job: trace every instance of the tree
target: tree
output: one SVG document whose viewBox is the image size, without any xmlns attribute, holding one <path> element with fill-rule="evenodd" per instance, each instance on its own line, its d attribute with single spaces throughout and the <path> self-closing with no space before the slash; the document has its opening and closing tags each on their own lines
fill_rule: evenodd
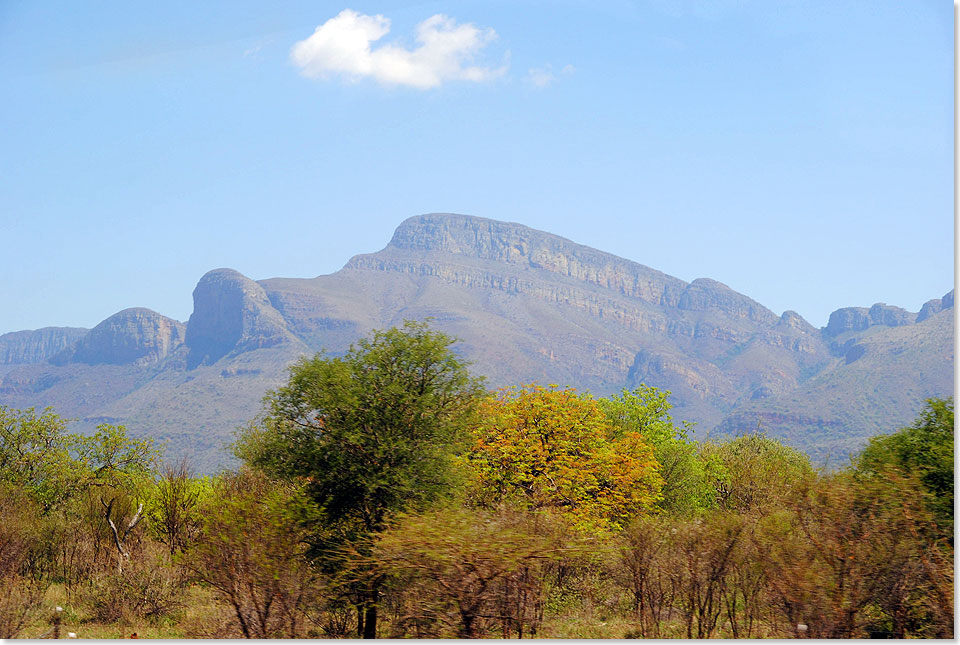
<svg viewBox="0 0 960 645">
<path fill-rule="evenodd" d="M 678 426 L 673 421 L 669 413 L 672 406 L 669 401 L 670 392 L 642 384 L 631 391 L 625 389 L 619 394 L 597 400 L 613 426 L 615 437 L 621 437 L 628 432 L 638 432 L 652 448 L 664 481 L 659 506 L 668 513 L 695 514 L 715 506 L 716 498 L 713 483 L 718 476 L 719 460 L 700 454 L 696 443 L 688 440 L 688 431 L 693 427 L 693 423 L 685 422 Z"/>
<path fill-rule="evenodd" d="M 272 483 L 262 474 L 248 470 L 226 475 L 217 481 L 214 493 L 202 505 L 202 528 L 199 536 L 185 554 L 184 561 L 195 580 L 208 584 L 231 609 L 244 638 L 295 638 L 303 635 L 306 605 L 313 600 L 318 576 L 305 557 L 305 538 L 302 517 L 311 511 L 299 487 Z"/>
<path fill-rule="evenodd" d="M 542 605 L 541 569 L 574 549 L 564 541 L 562 531 L 553 530 L 549 518 L 501 509 L 497 512 L 459 508 L 444 508 L 422 515 L 406 516 L 398 525 L 380 535 L 371 557 L 377 568 L 399 580 L 401 589 L 394 633 L 405 637 L 412 626 L 415 637 L 443 637 L 476 638 L 484 636 L 495 627 L 500 627 L 503 638 L 536 634 L 537 618 L 527 605 Z"/>
<path fill-rule="evenodd" d="M 185 459 L 177 462 L 165 464 L 162 468 L 148 504 L 147 513 L 152 529 L 158 540 L 167 546 L 171 557 L 177 553 L 185 551 L 197 536 L 202 520 L 200 513 L 200 506 L 205 496 L 209 494 L 211 486 L 208 478 L 198 479 L 192 477 L 190 468 Z"/>
<path fill-rule="evenodd" d="M 794 496 L 797 486 L 814 473 L 808 457 L 803 453 L 761 433 L 743 435 L 721 443 L 702 443 L 699 449 L 703 458 L 716 461 L 714 486 L 718 504 L 721 509 L 744 513 L 762 514 L 781 508 L 785 502 Z"/>
<path fill-rule="evenodd" d="M 892 434 L 871 438 L 857 461 L 857 468 L 861 475 L 879 475 L 886 469 L 894 469 L 919 478 L 929 495 L 927 505 L 934 515 L 943 535 L 953 541 L 954 479 L 954 408 L 952 398 L 942 399 L 928 399 L 918 419 L 911 425 Z"/>
<path fill-rule="evenodd" d="M 39 502 L 44 513 L 79 493 L 94 486 L 141 487 L 148 482 L 159 455 L 152 440 L 129 438 L 125 426 L 99 425 L 91 437 L 65 433 L 66 421 L 48 408 L 38 415 L 33 408 L 20 410 L 0 406 L 0 480 L 22 487 Z"/>
<path fill-rule="evenodd" d="M 475 498 L 482 506 L 494 507 L 503 502 L 518 502 L 531 510 L 555 508 L 580 528 L 619 530 L 635 515 L 652 510 L 658 500 L 663 482 L 650 446 L 637 431 L 615 432 L 596 400 L 571 388 L 560 390 L 531 385 L 517 389 L 504 389 L 484 402 L 474 433 L 473 444 L 469 459 L 477 474 Z"/>
<path fill-rule="evenodd" d="M 76 472 L 71 468 L 70 447 L 70 436 L 65 433 L 66 421 L 48 408 L 38 415 L 33 408 L 20 410 L 0 406 L 0 480 L 22 487 L 37 501 L 44 513 L 65 497 L 75 482 Z"/>
<path fill-rule="evenodd" d="M 912 636 L 946 638 L 953 637 L 953 553 L 940 547 L 930 527 L 930 514 L 922 505 L 922 492 L 916 481 L 892 470 L 879 477 L 859 478 L 849 470 L 818 477 L 805 478 L 786 502 L 790 512 L 773 514 L 761 519 L 756 545 L 769 580 L 772 605 L 782 611 L 790 624 L 807 624 L 808 636 L 816 638 L 863 638 L 873 631 L 886 632 L 897 638 Z"/>
<path fill-rule="evenodd" d="M 241 458 L 269 473 L 306 482 L 308 495 L 315 501 L 335 530 L 320 534 L 315 554 L 324 558 L 336 553 L 337 542 L 366 538 L 383 531 L 396 513 L 420 510 L 449 491 L 457 477 L 455 455 L 463 447 L 466 427 L 482 389 L 480 381 L 470 376 L 463 361 L 450 350 L 453 340 L 442 333 L 431 331 L 426 323 L 408 321 L 400 328 L 372 332 L 370 337 L 356 342 L 342 358 L 330 358 L 319 355 L 293 365 L 288 383 L 267 396 L 267 411 L 259 427 L 253 427 L 239 440 L 236 451 Z M 376 637 L 378 585 L 374 580 L 365 594 L 362 636 Z"/>
</svg>

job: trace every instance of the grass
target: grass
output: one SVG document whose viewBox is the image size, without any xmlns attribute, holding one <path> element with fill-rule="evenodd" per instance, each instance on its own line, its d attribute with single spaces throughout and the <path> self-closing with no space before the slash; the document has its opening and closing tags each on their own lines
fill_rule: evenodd
<svg viewBox="0 0 960 645">
<path fill-rule="evenodd" d="M 41 608 L 33 619 L 22 631 L 18 638 L 36 639 L 51 631 L 56 607 L 62 607 L 61 622 L 61 638 L 67 638 L 69 633 L 74 633 L 81 639 L 107 639 L 130 638 L 133 633 L 139 638 L 154 639 L 178 639 L 203 637 L 218 634 L 221 615 L 210 590 L 195 585 L 186 590 L 187 598 L 183 609 L 168 617 L 152 619 L 131 617 L 112 623 L 103 623 L 95 620 L 83 598 L 83 593 L 69 592 L 63 584 L 53 584 L 48 588 Z"/>
</svg>

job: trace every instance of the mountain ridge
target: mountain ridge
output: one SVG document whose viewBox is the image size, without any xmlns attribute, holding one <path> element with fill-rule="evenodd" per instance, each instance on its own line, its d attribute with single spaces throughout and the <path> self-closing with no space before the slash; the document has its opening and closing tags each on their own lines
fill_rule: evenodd
<svg viewBox="0 0 960 645">
<path fill-rule="evenodd" d="M 676 417 L 698 422 L 698 437 L 713 431 L 735 434 L 760 424 L 803 448 L 805 433 L 816 437 L 815 450 L 851 452 L 868 433 L 890 430 L 913 417 L 918 397 L 952 394 L 952 332 L 953 292 L 931 300 L 917 314 L 883 304 L 838 309 L 820 330 L 791 310 L 778 315 L 748 297 L 708 277 L 687 282 L 638 263 L 518 224 L 464 215 L 430 214 L 405 219 L 381 252 L 354 255 L 338 272 L 313 278 L 273 278 L 255 281 L 231 269 L 215 269 L 201 277 L 194 292 L 194 312 L 185 324 L 136 307 L 116 313 L 91 330 L 74 331 L 70 346 L 39 351 L 37 331 L 0 336 L 0 404 L 22 406 L 52 404 L 87 429 L 100 418 L 123 420 L 135 433 L 171 439 L 176 452 L 198 454 L 207 468 L 224 462 L 223 450 L 214 444 L 257 413 L 263 392 L 283 381 L 286 366 L 299 356 L 324 349 L 335 356 L 372 329 L 393 326 L 408 318 L 433 318 L 435 327 L 463 340 L 455 346 L 493 386 L 535 381 L 571 385 L 603 395 L 643 382 L 672 390 Z M 905 349 L 917 365 L 936 364 L 936 378 L 899 401 L 886 422 L 873 418 L 862 409 L 849 415 L 834 402 L 819 409 L 816 401 L 831 400 L 826 390 L 806 384 L 838 374 L 836 388 L 853 393 L 848 380 L 884 380 L 877 392 L 891 392 L 890 384 L 914 377 L 890 375 L 884 364 L 910 372 L 912 364 L 899 361 L 883 335 L 898 328 L 913 332 L 889 341 L 923 350 Z M 836 441 L 822 440 L 820 428 L 838 428 Z M 34 357 L 31 363 L 3 363 L 4 356 Z M 872 361 L 880 376 L 865 375 L 860 368 Z"/>
</svg>

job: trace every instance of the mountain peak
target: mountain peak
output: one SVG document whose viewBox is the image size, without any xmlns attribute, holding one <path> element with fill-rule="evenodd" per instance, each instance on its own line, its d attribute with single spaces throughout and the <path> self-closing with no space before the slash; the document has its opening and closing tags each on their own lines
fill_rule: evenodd
<svg viewBox="0 0 960 645">
<path fill-rule="evenodd" d="M 431 213 L 408 218 L 398 226 L 387 248 L 441 252 L 500 260 L 522 256 L 531 243 L 539 247 L 546 243 L 574 245 L 569 240 L 519 224 L 474 216 L 448 213 Z"/>
<path fill-rule="evenodd" d="M 454 257 L 478 261 L 489 275 L 531 270 L 554 274 L 607 289 L 656 304 L 675 305 L 687 283 L 683 281 L 638 263 L 576 243 L 563 237 L 515 223 L 465 215 L 434 213 L 409 218 L 400 224 L 387 247 L 378 253 L 354 256 L 344 269 L 371 269 L 381 271 L 398 271 L 436 275 L 449 272 L 436 269 L 442 263 L 450 264 Z"/>
<path fill-rule="evenodd" d="M 258 348 L 278 345 L 293 339 L 281 315 L 272 306 L 262 286 L 234 269 L 220 268 L 208 272 L 200 279 L 193 293 L 194 310 L 187 324 L 185 342 L 189 349 L 187 363 L 191 368 L 204 364 L 211 364 L 233 351 L 247 351 Z"/>
<path fill-rule="evenodd" d="M 92 329 L 71 349 L 51 360 L 56 363 L 115 364 L 132 364 L 145 365 L 159 362 L 184 341 L 184 327 L 182 323 L 145 308 L 136 307 L 122 310 L 110 316 Z"/>
</svg>

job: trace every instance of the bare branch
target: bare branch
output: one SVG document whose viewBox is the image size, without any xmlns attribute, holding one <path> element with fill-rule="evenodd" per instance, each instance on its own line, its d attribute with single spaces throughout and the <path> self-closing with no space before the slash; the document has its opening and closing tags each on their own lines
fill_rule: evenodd
<svg viewBox="0 0 960 645">
<path fill-rule="evenodd" d="M 115 544 L 120 554 L 125 557 L 129 558 L 128 554 L 123 547 L 121 541 L 118 531 L 111 517 L 112 509 L 116 498 L 112 498 L 108 504 L 104 504 L 106 510 L 105 517 L 113 533 Z M 100 501 L 102 505 L 103 503 L 102 497 Z"/>
<path fill-rule="evenodd" d="M 124 541 L 128 537 L 130 533 L 135 527 L 142 519 L 143 502 L 138 504 L 138 508 L 134 516 L 129 523 L 124 533 Z"/>
</svg>

